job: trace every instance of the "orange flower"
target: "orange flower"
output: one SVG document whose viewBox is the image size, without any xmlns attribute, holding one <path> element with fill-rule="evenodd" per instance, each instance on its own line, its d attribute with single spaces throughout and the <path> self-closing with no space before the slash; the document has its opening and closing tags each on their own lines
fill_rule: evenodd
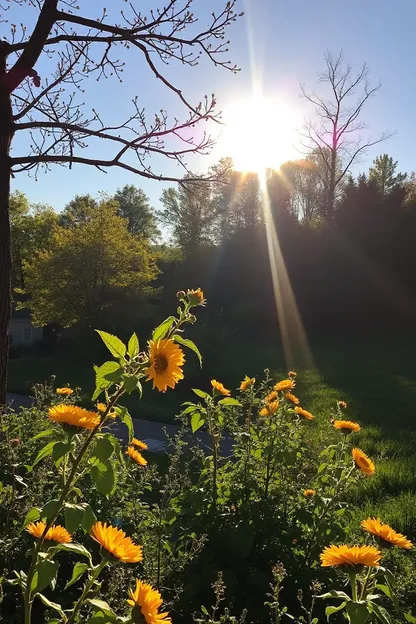
<svg viewBox="0 0 416 624">
<path fill-rule="evenodd" d="M 380 518 L 369 518 L 362 521 L 361 526 L 364 530 L 374 535 L 380 539 L 384 545 L 391 544 L 403 549 L 410 549 L 414 546 L 411 541 L 407 539 L 407 537 L 391 528 L 388 524 L 382 524 Z"/>
<path fill-rule="evenodd" d="M 295 409 L 295 413 L 298 415 L 300 415 L 309 420 L 312 420 L 316 418 L 309 412 L 298 406 L 296 406 Z"/>
<path fill-rule="evenodd" d="M 135 609 L 137 612 L 137 618 L 133 616 L 133 621 L 142 622 L 144 617 L 146 624 L 172 624 L 168 612 L 159 613 L 159 609 L 162 604 L 162 598 L 160 593 L 150 585 L 143 582 L 143 581 L 136 579 L 136 586 L 135 590 L 130 589 L 129 594 L 130 598 L 127 603 L 133 608 L 133 614 Z"/>
<path fill-rule="evenodd" d="M 340 406 L 341 408 L 346 409 L 347 407 L 347 403 L 344 401 L 338 401 L 339 408 Z"/>
<path fill-rule="evenodd" d="M 182 367 L 185 361 L 185 357 L 181 348 L 170 339 L 163 339 L 165 340 L 149 341 L 149 364 L 147 381 L 153 380 L 153 389 L 156 387 L 160 392 L 165 392 L 168 387 L 173 389 L 180 379 L 184 378 Z"/>
<path fill-rule="evenodd" d="M 206 304 L 206 300 L 204 298 L 204 294 L 200 287 L 199 289 L 193 290 L 187 290 L 187 294 L 188 300 L 192 307 L 198 305 L 203 306 Z"/>
<path fill-rule="evenodd" d="M 95 540 L 107 551 L 117 558 L 126 563 L 137 563 L 143 560 L 142 546 L 134 544 L 131 538 L 126 536 L 125 532 L 120 529 L 99 521 L 94 524 L 91 529 L 91 537 Z"/>
<path fill-rule="evenodd" d="M 255 382 L 255 378 L 250 378 L 246 375 L 243 381 L 241 381 L 239 389 L 242 391 L 247 391 Z"/>
<path fill-rule="evenodd" d="M 56 390 L 56 394 L 64 396 L 68 396 L 72 394 L 73 394 L 74 391 L 71 388 L 67 387 L 63 387 L 61 388 L 57 388 Z"/>
<path fill-rule="evenodd" d="M 211 383 L 211 384 L 215 391 L 225 396 L 229 396 L 231 395 L 231 391 L 225 388 L 223 384 L 212 378 Z"/>
<path fill-rule="evenodd" d="M 296 405 L 299 405 L 300 401 L 298 397 L 297 397 L 293 394 L 289 392 L 288 392 L 286 393 L 285 394 L 285 398 L 287 399 Z"/>
<path fill-rule="evenodd" d="M 350 547 L 346 545 L 330 545 L 324 549 L 320 556 L 322 567 L 339 566 L 346 566 L 353 567 L 357 566 L 378 567 L 381 557 L 380 551 L 375 546 L 354 546 Z"/>
<path fill-rule="evenodd" d="M 147 450 L 148 449 L 148 445 L 144 442 L 135 438 L 133 438 L 131 444 L 143 450 Z"/>
<path fill-rule="evenodd" d="M 56 422 L 87 429 L 94 429 L 100 422 L 100 417 L 97 413 L 86 410 L 77 406 L 65 404 L 59 404 L 49 408 L 48 413 L 49 419 Z"/>
<path fill-rule="evenodd" d="M 360 431 L 361 428 L 359 424 L 352 421 L 340 420 L 334 420 L 333 423 L 334 428 L 340 431 L 345 434 L 347 434 Z"/>
<path fill-rule="evenodd" d="M 304 492 L 304 496 L 307 497 L 312 497 L 316 495 L 316 490 L 314 489 L 305 489 Z"/>
<path fill-rule="evenodd" d="M 361 449 L 357 448 L 352 448 L 352 456 L 356 466 L 358 468 L 365 474 L 370 476 L 375 474 L 376 470 L 373 462 Z"/>
<path fill-rule="evenodd" d="M 265 417 L 269 417 L 276 413 L 278 409 L 280 401 L 275 401 L 273 402 L 268 402 L 265 406 L 259 413 L 259 415 Z"/>
<path fill-rule="evenodd" d="M 291 379 L 286 379 L 279 382 L 274 385 L 274 390 L 278 391 L 276 392 L 283 391 L 293 389 L 296 385 L 295 381 Z"/>
<path fill-rule="evenodd" d="M 52 525 L 48 530 L 45 536 L 45 541 L 52 541 L 63 544 L 72 542 L 72 538 L 68 531 L 63 527 L 59 525 Z M 26 531 L 36 538 L 41 538 L 46 527 L 46 522 L 40 521 L 35 523 L 31 523 L 26 527 Z"/>
<path fill-rule="evenodd" d="M 137 464 L 141 466 L 146 466 L 147 464 L 147 460 L 133 447 L 135 446 L 128 446 L 126 453 L 130 456 L 130 458 L 134 460 Z"/>
<path fill-rule="evenodd" d="M 278 396 L 277 392 L 275 391 L 271 391 L 265 398 L 265 402 L 272 402 L 277 400 Z"/>
<path fill-rule="evenodd" d="M 289 371 L 288 373 L 288 377 L 292 379 L 295 379 L 297 377 L 297 373 L 294 371 Z"/>
</svg>

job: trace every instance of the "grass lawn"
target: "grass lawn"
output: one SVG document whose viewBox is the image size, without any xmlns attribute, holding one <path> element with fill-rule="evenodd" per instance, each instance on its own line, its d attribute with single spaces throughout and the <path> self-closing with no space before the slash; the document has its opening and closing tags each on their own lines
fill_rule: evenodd
<svg viewBox="0 0 416 624">
<path fill-rule="evenodd" d="M 360 422 L 363 428 L 355 440 L 377 463 L 377 475 L 367 480 L 356 502 L 366 514 L 379 514 L 399 530 L 406 532 L 411 539 L 416 540 L 416 412 L 416 374 L 413 343 L 400 341 L 390 343 L 335 342 L 311 346 L 315 368 L 303 371 L 299 367 L 297 393 L 305 407 L 317 416 L 317 424 L 313 425 L 314 437 L 319 437 L 327 427 L 328 418 L 336 400 L 342 399 L 348 402 L 346 417 Z M 245 373 L 259 376 L 266 366 L 273 370 L 285 370 L 281 348 L 272 344 L 255 344 L 241 341 L 237 344 L 227 343 L 226 347 L 207 347 L 204 369 L 200 372 L 189 354 L 185 380 L 179 384 L 177 391 L 162 395 L 155 391 L 145 392 L 141 402 L 134 395 L 126 400 L 133 417 L 172 423 L 179 410 L 181 402 L 190 399 L 192 386 L 208 389 L 210 377 L 215 377 L 231 388 L 235 388 Z M 80 386 L 88 397 L 92 391 L 94 378 L 90 356 L 63 350 L 50 355 L 25 356 L 10 361 L 9 391 L 28 394 L 32 385 L 55 374 L 57 386 L 69 383 L 72 387 Z M 96 358 L 96 363 L 101 363 L 104 359 Z"/>
</svg>

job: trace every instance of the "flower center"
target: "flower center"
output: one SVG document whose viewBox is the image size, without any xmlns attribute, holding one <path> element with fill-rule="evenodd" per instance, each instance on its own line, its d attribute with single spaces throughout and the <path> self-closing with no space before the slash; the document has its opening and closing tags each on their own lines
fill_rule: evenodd
<svg viewBox="0 0 416 624">
<path fill-rule="evenodd" d="M 161 354 L 157 354 L 155 358 L 154 368 L 157 373 L 160 374 L 164 373 L 168 367 L 168 361 L 165 355 Z"/>
</svg>

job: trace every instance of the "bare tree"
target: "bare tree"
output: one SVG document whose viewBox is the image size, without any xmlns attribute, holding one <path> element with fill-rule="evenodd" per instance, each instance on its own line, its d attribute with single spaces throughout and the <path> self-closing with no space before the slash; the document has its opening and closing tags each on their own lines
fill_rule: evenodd
<svg viewBox="0 0 416 624">
<path fill-rule="evenodd" d="M 225 38 L 226 29 L 238 16 L 235 10 L 237 0 L 228 0 L 219 13 L 211 13 L 203 24 L 192 11 L 194 0 L 166 0 L 160 8 L 152 8 L 147 15 L 138 10 L 136 0 L 110 0 L 111 10 L 103 8 L 99 17 L 93 18 L 91 14 L 100 10 L 101 0 L 0 0 L 0 26 L 6 31 L 0 38 L 0 383 L 0 404 L 5 400 L 10 304 L 10 240 L 9 207 L 10 177 L 20 172 L 35 171 L 42 166 L 48 168 L 55 163 L 63 165 L 85 164 L 104 170 L 108 167 L 118 167 L 149 179 L 177 181 L 188 173 L 185 158 L 192 153 L 206 153 L 213 143 L 209 134 L 191 130 L 205 120 L 217 120 L 215 96 L 204 96 L 200 102 L 192 103 L 180 87 L 169 78 L 171 63 L 195 67 L 203 56 L 214 64 L 235 72 L 237 68 L 224 58 L 229 43 Z M 88 113 L 82 103 L 88 78 L 121 80 L 124 63 L 119 59 L 120 47 L 124 57 L 130 49 L 131 61 L 137 64 L 139 78 L 143 69 L 139 61 L 183 104 L 184 118 L 169 118 L 165 110 L 158 110 L 156 114 L 147 115 L 136 97 L 132 102 L 131 114 L 121 124 L 113 119 L 105 120 L 97 108 Z M 148 161 L 149 155 L 175 161 L 184 169 L 177 178 L 164 176 L 162 172 L 154 172 Z M 19 154 L 11 153 L 13 137 L 24 132 L 28 137 L 28 153 Z M 34 67 L 41 55 L 52 69 L 49 76 L 39 76 Z M 100 158 L 99 140 L 105 140 L 115 147 L 111 158 Z M 24 24 L 36 24 L 30 34 Z M 8 14 L 19 27 L 7 22 Z M 119 95 L 115 87 L 114 110 Z"/>
<path fill-rule="evenodd" d="M 364 138 L 362 133 L 367 127 L 361 119 L 361 114 L 368 100 L 380 90 L 381 82 L 372 87 L 369 77 L 369 68 L 365 62 L 358 72 L 354 72 L 352 66 L 344 62 L 342 50 L 336 57 L 330 51 L 325 54 L 325 70 L 319 74 L 319 81 L 329 88 L 329 98 L 308 91 L 304 85 L 300 85 L 303 96 L 316 107 L 316 119 L 305 122 L 302 145 L 319 153 L 324 164 L 323 172 L 321 176 L 325 191 L 324 208 L 324 217 L 331 223 L 334 216 L 334 209 L 337 189 L 352 165 L 368 148 L 389 138 L 390 134 L 384 133 L 376 139 Z"/>
</svg>

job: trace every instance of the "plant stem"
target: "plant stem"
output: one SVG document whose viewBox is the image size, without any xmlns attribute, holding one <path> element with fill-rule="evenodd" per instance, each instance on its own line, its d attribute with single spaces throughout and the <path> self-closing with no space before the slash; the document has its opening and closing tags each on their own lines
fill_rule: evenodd
<svg viewBox="0 0 416 624">
<path fill-rule="evenodd" d="M 78 600 L 75 605 L 72 613 L 68 620 L 67 624 L 71 624 L 71 623 L 75 622 L 75 618 L 77 614 L 95 581 L 107 563 L 102 558 L 102 560 L 95 570 L 90 579 L 85 584 L 83 592 Z"/>
<path fill-rule="evenodd" d="M 356 573 L 350 573 L 350 581 L 351 585 L 352 597 L 353 602 L 357 602 L 358 601 L 357 592 Z"/>
<path fill-rule="evenodd" d="M 372 571 L 372 567 L 369 567 L 367 573 L 362 589 L 360 599 L 363 600 L 365 599 L 365 596 L 370 578 Z"/>
</svg>

